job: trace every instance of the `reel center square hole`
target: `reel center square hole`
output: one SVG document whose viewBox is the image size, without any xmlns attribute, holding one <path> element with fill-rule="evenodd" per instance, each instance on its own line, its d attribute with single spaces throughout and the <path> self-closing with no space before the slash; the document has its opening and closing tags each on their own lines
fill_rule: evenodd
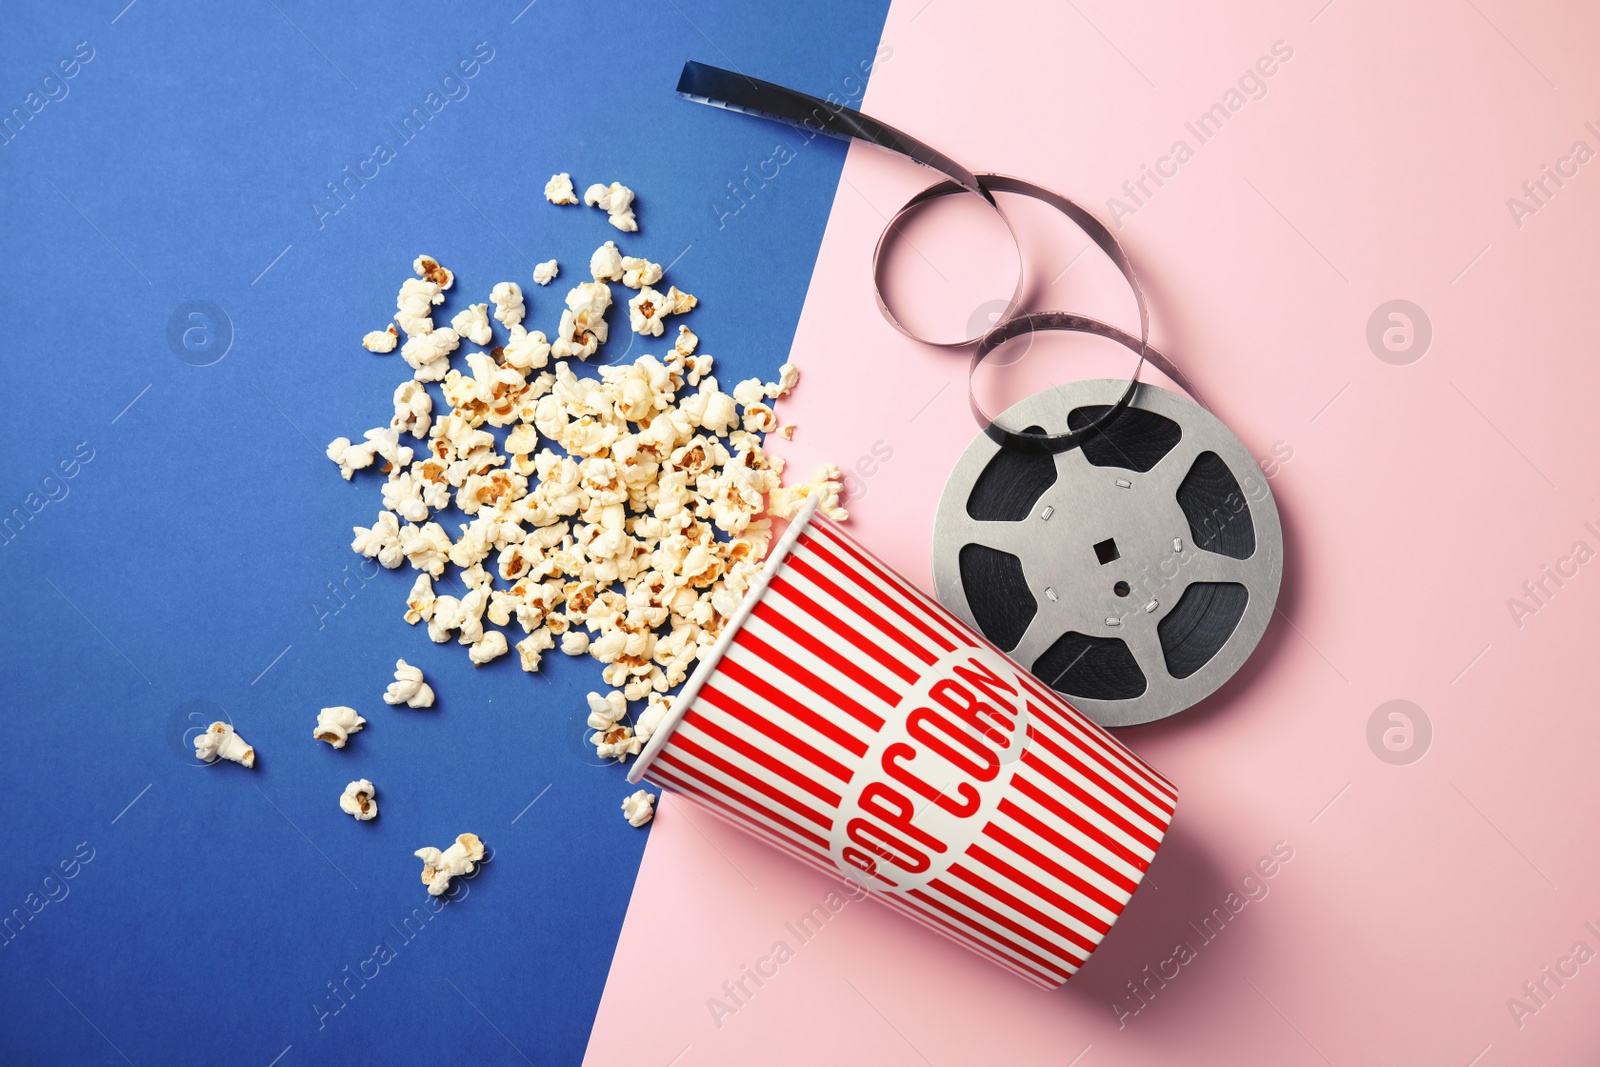
<svg viewBox="0 0 1600 1067">
<path fill-rule="evenodd" d="M 1103 566 L 1121 558 L 1114 538 L 1108 538 L 1093 545 L 1093 549 L 1099 562 Z"/>
</svg>

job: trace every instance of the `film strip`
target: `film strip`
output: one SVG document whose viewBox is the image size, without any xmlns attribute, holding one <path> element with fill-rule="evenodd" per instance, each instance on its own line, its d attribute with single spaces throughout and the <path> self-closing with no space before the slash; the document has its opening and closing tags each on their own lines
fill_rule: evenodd
<svg viewBox="0 0 1600 1067">
<path fill-rule="evenodd" d="M 946 483 L 935 525 L 934 570 L 937 598 L 1103 726 L 1133 725 L 1171 716 L 1212 694 L 1244 664 L 1270 622 L 1282 578 L 1282 532 L 1274 498 L 1247 448 L 1210 412 L 1182 371 L 1151 345 L 1148 303 L 1129 258 L 1110 230 L 1082 205 L 1022 178 L 970 171 L 933 147 L 859 111 L 746 75 L 690 61 L 681 74 L 677 92 L 691 100 L 797 126 L 814 133 L 876 145 L 946 175 L 902 205 L 880 236 L 872 258 L 875 293 L 880 312 L 899 333 L 933 347 L 970 350 L 968 404 L 981 429 Z M 1017 286 L 995 325 L 976 337 L 934 338 L 910 330 L 885 295 L 886 253 L 915 215 L 940 198 L 966 195 L 982 199 L 1003 221 L 1016 251 Z M 1120 272 L 1136 300 L 1139 322 L 1137 336 L 1091 317 L 1065 311 L 1022 311 L 1026 280 L 1017 229 L 996 193 L 1026 197 L 1052 207 L 1085 233 Z M 1013 339 L 1041 331 L 1081 332 L 1120 344 L 1136 356 L 1129 379 L 1074 382 L 1028 397 L 995 419 L 977 399 L 972 380 L 989 355 Z M 1188 392 L 1188 398 L 1138 380 L 1148 362 Z"/>
</svg>

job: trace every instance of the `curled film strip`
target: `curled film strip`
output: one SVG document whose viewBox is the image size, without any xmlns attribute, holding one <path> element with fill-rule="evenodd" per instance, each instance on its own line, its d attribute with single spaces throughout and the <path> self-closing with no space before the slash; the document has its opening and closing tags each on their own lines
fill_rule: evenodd
<svg viewBox="0 0 1600 1067">
<path fill-rule="evenodd" d="M 906 202 L 885 227 L 874 252 L 873 273 L 878 307 L 893 328 L 917 341 L 942 348 L 972 348 L 968 387 L 969 406 L 983 433 L 970 444 L 946 484 L 935 523 L 934 574 L 938 598 L 1103 726 L 1132 725 L 1171 716 L 1215 692 L 1248 659 L 1272 618 L 1282 574 L 1282 533 L 1275 503 L 1248 450 L 1203 404 L 1183 373 L 1149 343 L 1149 313 L 1142 287 L 1124 250 L 1105 226 L 1082 206 L 1043 187 L 1011 176 L 972 172 L 930 146 L 861 112 L 745 75 L 690 61 L 683 69 L 677 92 L 692 100 L 802 127 L 809 132 L 868 142 L 947 175 Z M 995 325 L 979 336 L 940 339 L 919 335 L 907 327 L 885 297 L 886 252 L 913 216 L 941 197 L 976 195 L 998 214 L 1016 246 L 1017 286 Z M 1138 336 L 1085 315 L 1021 310 L 1025 284 L 1020 241 L 997 193 L 1034 198 L 1066 216 L 1097 245 L 1127 281 L 1138 308 Z M 977 401 L 971 379 L 990 354 L 1017 337 L 1041 331 L 1081 332 L 1122 344 L 1137 357 L 1129 379 L 1073 382 L 1026 398 L 995 419 Z M 1193 399 L 1138 381 L 1147 361 L 1185 389 Z"/>
</svg>

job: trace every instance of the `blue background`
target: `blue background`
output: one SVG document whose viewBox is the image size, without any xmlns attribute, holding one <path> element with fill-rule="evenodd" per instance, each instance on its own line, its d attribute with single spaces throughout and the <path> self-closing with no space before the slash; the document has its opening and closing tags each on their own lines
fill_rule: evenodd
<svg viewBox="0 0 1600 1067">
<path fill-rule="evenodd" d="M 529 325 L 553 335 L 562 296 L 604 239 L 674 267 L 667 278 L 703 299 L 690 321 L 726 382 L 774 371 L 787 352 L 843 161 L 843 145 L 682 101 L 672 92 L 682 61 L 695 57 L 816 92 L 848 94 L 877 46 L 887 3 L 741 5 L 674 1 L 600 7 L 576 2 L 344 5 L 262 0 L 223 4 L 9 4 L 0 45 L 0 114 L 20 106 L 82 41 L 94 54 L 0 149 L 0 226 L 10 324 L 0 354 L 8 449 L 0 471 L 0 517 L 22 507 L 27 522 L 1 535 L 0 727 L 0 916 L 29 915 L 0 945 L 0 1063 L 574 1063 L 582 1056 L 647 835 L 622 820 L 623 768 L 598 764 L 585 740 L 583 692 L 600 687 L 598 663 L 549 653 L 542 674 L 522 673 L 513 654 L 476 671 L 458 644 L 437 646 L 399 617 L 414 572 L 363 570 L 348 541 L 380 509 L 377 474 L 347 484 L 321 452 L 330 439 L 386 423 L 404 363 L 364 352 L 359 337 L 386 324 L 415 254 L 431 253 L 459 275 L 445 315 L 512 279 L 529 294 Z M 412 851 L 475 831 L 494 855 L 461 898 L 428 919 L 427 899 Z M 618 235 L 593 208 L 552 208 L 539 194 L 553 171 L 571 171 L 577 186 L 618 179 L 637 190 L 640 235 Z M 257 768 L 196 765 L 188 737 L 212 718 L 229 718 L 258 750 Z M 409 144 L 388 126 L 435 91 L 483 41 L 494 54 Z M 423 667 L 440 696 L 433 711 L 388 708 L 380 698 L 398 656 Z M 383 140 L 397 154 L 330 216 L 310 206 Z M 342 752 L 311 740 L 318 707 L 353 705 L 370 723 Z M 345 782 L 361 776 L 378 784 L 381 818 L 359 825 L 336 806 Z M 781 140 L 796 156 L 741 208 L 725 187 L 770 158 Z M 169 320 L 189 300 L 217 306 L 187 341 L 169 342 Z M 382 939 L 394 953 L 364 985 L 350 979 Z M 532 264 L 555 256 L 564 272 L 548 289 L 531 284 Z M 638 340 L 613 311 L 612 360 Z"/>
</svg>

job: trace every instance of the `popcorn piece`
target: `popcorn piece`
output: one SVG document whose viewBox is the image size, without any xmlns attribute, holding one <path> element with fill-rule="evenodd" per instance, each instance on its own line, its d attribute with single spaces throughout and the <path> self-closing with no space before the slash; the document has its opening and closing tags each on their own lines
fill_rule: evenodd
<svg viewBox="0 0 1600 1067">
<path fill-rule="evenodd" d="M 372 331 L 364 335 L 362 345 L 370 351 L 380 354 L 387 354 L 393 352 L 398 342 L 398 334 L 393 323 L 384 330 L 380 331 Z"/>
<path fill-rule="evenodd" d="M 346 480 L 351 480 L 355 470 L 364 469 L 372 464 L 375 457 L 375 448 L 371 445 L 353 445 L 350 439 L 341 436 L 330 442 L 324 454 L 339 466 L 341 475 Z"/>
<path fill-rule="evenodd" d="M 427 573 L 418 574 L 407 600 L 407 610 L 404 616 L 406 622 L 414 625 L 420 621 L 432 619 L 436 600 L 432 585 L 432 579 Z M 397 660 L 397 670 L 403 662 Z"/>
<path fill-rule="evenodd" d="M 671 708 L 672 698 L 658 693 L 652 695 L 646 708 L 641 712 L 635 725 L 635 737 L 643 744 L 648 742 L 664 721 Z"/>
<path fill-rule="evenodd" d="M 587 725 L 594 730 L 606 730 L 626 716 L 627 710 L 626 700 L 621 692 L 613 690 L 604 695 L 591 691 L 587 696 L 589 711 Z"/>
<path fill-rule="evenodd" d="M 424 571 L 435 579 L 441 576 L 449 559 L 451 546 L 448 536 L 436 522 L 427 522 L 421 526 L 409 525 L 400 529 L 400 549 L 414 569 Z"/>
<path fill-rule="evenodd" d="M 595 745 L 597 755 L 603 759 L 613 759 L 623 763 L 629 755 L 638 755 L 642 749 L 642 745 L 633 734 L 632 730 L 626 725 L 616 724 L 603 731 L 599 731 L 591 735 L 591 743 Z"/>
<path fill-rule="evenodd" d="M 491 301 L 495 304 L 494 318 L 507 328 L 521 323 L 527 313 L 522 290 L 516 282 L 502 282 L 495 285 L 491 292 Z"/>
<path fill-rule="evenodd" d="M 584 203 L 604 209 L 608 214 L 610 223 L 619 230 L 626 232 L 636 232 L 638 227 L 632 205 L 635 195 L 633 191 L 614 181 L 610 186 L 595 184 L 587 188 L 584 195 Z"/>
<path fill-rule="evenodd" d="M 504 634 L 497 630 L 484 630 L 481 636 L 470 645 L 469 657 L 474 666 L 482 666 L 507 653 L 509 645 Z"/>
<path fill-rule="evenodd" d="M 427 886 L 429 894 L 437 897 L 447 892 L 452 878 L 471 874 L 484 858 L 485 852 L 482 842 L 475 834 L 466 833 L 458 836 L 454 844 L 443 851 L 430 847 L 417 850 L 414 855 L 423 861 L 424 866 L 421 875 L 422 882 Z"/>
<path fill-rule="evenodd" d="M 598 282 L 584 282 L 574 287 L 566 297 L 567 310 L 562 313 L 557 340 L 551 345 L 551 355 L 559 359 L 575 355 L 584 360 L 595 353 L 599 345 L 608 338 L 608 326 L 603 317 L 612 302 L 609 286 Z"/>
<path fill-rule="evenodd" d="M 626 287 L 637 289 L 654 284 L 663 278 L 663 269 L 660 264 L 642 258 L 630 257 L 623 257 L 620 262 L 622 272 L 619 278 Z"/>
<path fill-rule="evenodd" d="M 674 314 L 685 314 L 697 306 L 699 299 L 672 286 L 669 290 L 667 297 L 670 312 Z"/>
<path fill-rule="evenodd" d="M 560 644 L 561 651 L 568 656 L 582 656 L 589 650 L 590 638 L 586 632 L 579 630 L 570 630 L 562 636 Z"/>
<path fill-rule="evenodd" d="M 579 202 L 569 173 L 559 173 L 551 177 L 544 188 L 544 196 L 552 203 L 558 205 L 575 205 Z"/>
<path fill-rule="evenodd" d="M 614 241 L 608 241 L 592 254 L 590 264 L 591 274 L 596 282 L 619 281 L 624 277 L 624 261 Z"/>
<path fill-rule="evenodd" d="M 555 647 L 553 636 L 547 627 L 539 627 L 531 632 L 515 646 L 518 652 L 522 669 L 530 673 L 536 673 L 540 668 L 543 652 L 551 650 Z"/>
<path fill-rule="evenodd" d="M 471 304 L 452 318 L 451 327 L 460 336 L 478 345 L 487 346 L 493 341 L 493 333 L 489 321 L 486 304 Z"/>
<path fill-rule="evenodd" d="M 779 369 L 779 378 L 777 382 L 768 384 L 765 388 L 766 396 L 770 399 L 776 399 L 786 395 L 793 390 L 799 379 L 799 370 L 794 364 L 785 362 Z"/>
<path fill-rule="evenodd" d="M 454 329 L 447 328 L 411 336 L 401 348 L 402 356 L 415 371 L 414 377 L 418 382 L 441 381 L 448 367 L 448 355 L 459 347 L 459 336 Z"/>
<path fill-rule="evenodd" d="M 795 429 L 794 424 L 785 424 L 778 427 L 777 434 L 785 440 L 792 440 Z"/>
<path fill-rule="evenodd" d="M 541 286 L 547 285 L 556 278 L 559 272 L 558 260 L 552 259 L 538 264 L 534 267 L 532 276 L 534 281 Z"/>
<path fill-rule="evenodd" d="M 675 350 L 680 356 L 687 357 L 693 354 L 699 339 L 687 326 L 678 326 L 679 334 L 674 346 Z"/>
<path fill-rule="evenodd" d="M 649 336 L 662 336 L 665 316 L 671 309 L 667 297 L 649 286 L 644 286 L 637 295 L 628 301 L 631 328 L 638 333 Z"/>
<path fill-rule="evenodd" d="M 383 698 L 386 703 L 393 706 L 404 704 L 412 708 L 427 708 L 433 706 L 435 695 L 431 687 L 425 682 L 423 673 L 420 668 L 408 664 L 400 658 L 396 663 L 394 674 L 395 681 L 389 684 Z M 423 574 L 417 581 L 423 582 L 429 579 Z"/>
<path fill-rule="evenodd" d="M 394 320 L 410 338 L 432 332 L 434 328 L 431 316 L 431 308 L 444 302 L 443 288 L 435 282 L 416 278 L 404 280 L 396 300 L 397 311 Z"/>
<path fill-rule="evenodd" d="M 361 821 L 369 821 L 377 817 L 378 808 L 375 796 L 375 787 L 370 780 L 360 779 L 349 783 L 345 788 L 339 802 L 341 810 Z"/>
<path fill-rule="evenodd" d="M 253 768 L 255 759 L 254 749 L 238 735 L 230 724 L 219 721 L 211 724 L 207 731 L 196 736 L 194 743 L 197 758 L 208 764 L 216 762 L 219 758 L 238 763 L 248 768 Z"/>
<path fill-rule="evenodd" d="M 396 431 L 409 433 L 420 440 L 425 438 L 432 421 L 433 402 L 425 387 L 414 379 L 402 382 L 396 389 L 393 395 L 394 412 L 390 425 Z"/>
<path fill-rule="evenodd" d="M 786 519 L 793 518 L 806 498 L 815 495 L 821 497 L 818 508 L 831 518 L 841 522 L 848 518 L 848 512 L 840 503 L 842 489 L 839 467 L 829 464 L 818 467 L 812 481 L 789 487 L 780 487 L 771 491 L 768 510 L 775 516 Z"/>
<path fill-rule="evenodd" d="M 351 546 L 353 550 L 369 558 L 376 558 L 381 565 L 388 569 L 395 569 L 404 558 L 400 540 L 400 530 L 397 517 L 391 512 L 385 511 L 380 513 L 373 527 L 353 527 L 354 537 Z"/>
<path fill-rule="evenodd" d="M 510 328 L 508 341 L 500 351 L 502 359 L 507 367 L 513 368 L 526 374 L 530 370 L 543 369 L 547 364 L 552 348 L 543 331 L 528 332 L 518 325 Z"/>
<path fill-rule="evenodd" d="M 315 739 L 327 742 L 335 749 L 343 749 L 350 735 L 360 731 L 367 721 L 351 708 L 342 706 L 321 709 L 318 716 L 318 723 L 313 735 Z"/>
<path fill-rule="evenodd" d="M 413 265 L 413 271 L 425 281 L 438 285 L 441 290 L 448 290 L 453 286 L 454 276 L 452 272 L 442 266 L 430 256 L 422 255 L 415 259 Z M 435 299 L 434 303 L 441 302 Z"/>
<path fill-rule="evenodd" d="M 625 818 L 632 827 L 641 828 L 653 819 L 655 798 L 646 791 L 641 789 L 625 798 L 621 807 Z"/>
</svg>

